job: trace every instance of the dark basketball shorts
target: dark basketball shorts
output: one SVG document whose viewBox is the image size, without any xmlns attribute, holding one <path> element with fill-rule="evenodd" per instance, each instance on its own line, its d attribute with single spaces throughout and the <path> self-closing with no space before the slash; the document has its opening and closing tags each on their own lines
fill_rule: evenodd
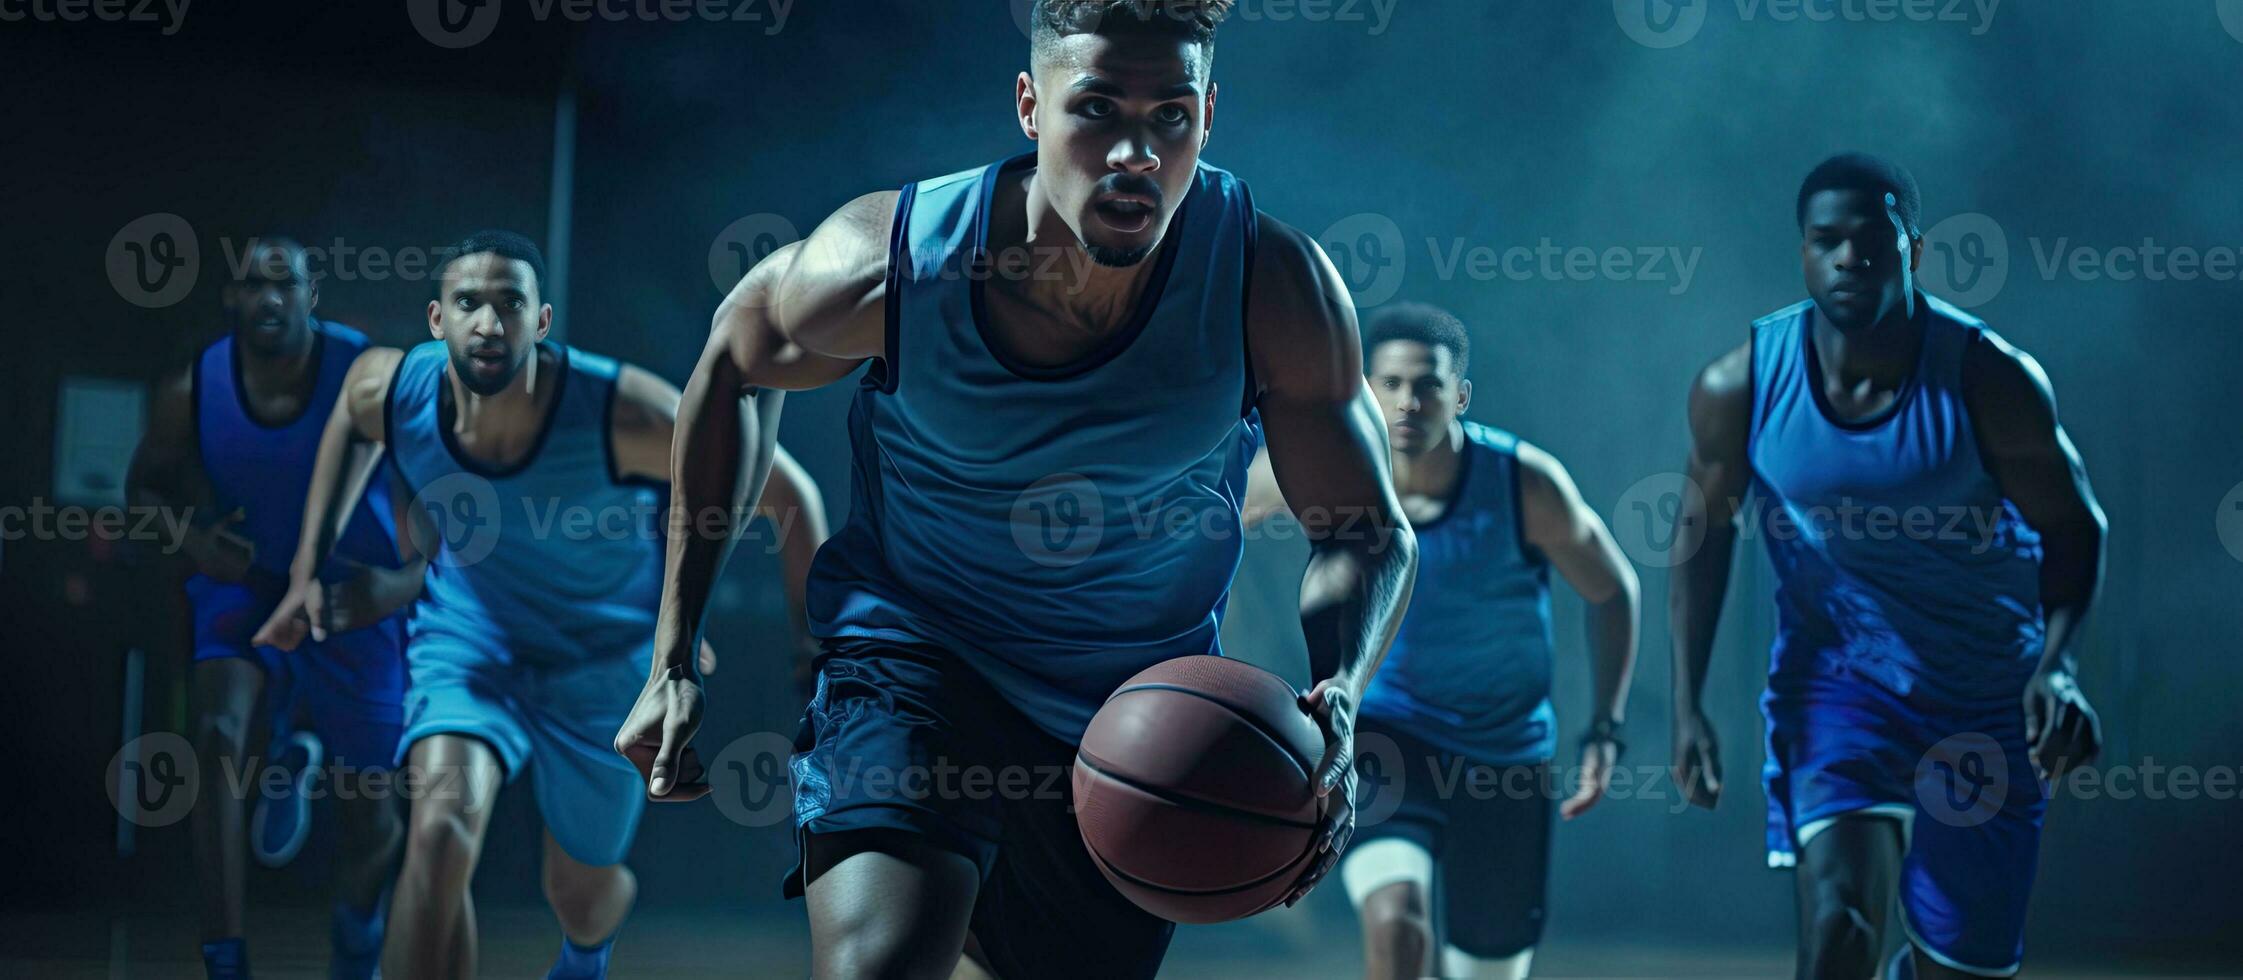
<svg viewBox="0 0 2243 980">
<path fill-rule="evenodd" d="M 1046 733 L 1006 701 L 973 668 L 938 646 L 861 640 L 828 641 L 816 664 L 817 686 L 798 731 L 790 767 L 798 847 L 810 836 L 880 829 L 906 833 L 973 860 L 982 876 L 969 928 L 990 966 L 1006 980 L 1054 976 L 1151 977 L 1158 971 L 1174 925 L 1140 909 L 1110 886 L 1088 856 L 1072 812 L 1070 774 L 1076 748 Z M 800 862 L 782 886 L 787 897 L 801 896 L 807 885 Z"/>
<path fill-rule="evenodd" d="M 1432 857 L 1430 908 L 1438 940 L 1476 958 L 1503 959 L 1535 946 L 1542 935 L 1552 822 L 1558 794 L 1548 762 L 1507 766 L 1476 763 L 1374 720 L 1361 720 L 1357 732 L 1357 825 L 1340 875 L 1366 895 L 1380 887 L 1379 872 L 1345 866 L 1360 855 L 1376 855 L 1375 843 L 1400 840 L 1416 845 Z"/>
</svg>

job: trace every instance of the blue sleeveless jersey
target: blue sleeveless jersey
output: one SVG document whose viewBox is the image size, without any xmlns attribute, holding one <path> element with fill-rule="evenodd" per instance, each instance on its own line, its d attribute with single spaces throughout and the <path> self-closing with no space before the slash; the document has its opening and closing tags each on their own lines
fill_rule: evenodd
<svg viewBox="0 0 2243 980">
<path fill-rule="evenodd" d="M 1754 506 L 1748 511 L 1777 574 L 1778 633 L 1770 659 L 1770 696 L 1795 693 L 1818 681 L 1867 681 L 1904 697 L 1918 692 L 1938 703 L 1963 704 L 2015 699 L 2039 660 L 2043 635 L 2039 587 L 2040 541 L 1984 469 L 1961 387 L 1965 351 L 1986 325 L 1945 302 L 1925 295 L 1919 318 L 1924 334 L 1919 365 L 1890 411 L 1862 422 L 1840 422 L 1825 401 L 1810 337 L 1816 310 L 1806 302 L 1756 321 L 1752 337 L 1754 395 L 1750 450 Z"/>
<path fill-rule="evenodd" d="M 1239 514 L 1248 463 L 1259 444 L 1259 428 L 1244 416 L 1249 384 L 1243 310 L 1257 218 L 1244 184 L 1222 170 L 1201 165 L 1164 239 L 1132 320 L 1104 346 L 1074 364 L 1049 369 L 1016 363 L 988 343 L 982 289 L 987 228 L 997 179 L 1033 164 L 1029 156 L 905 187 L 897 203 L 887 293 L 887 351 L 852 405 L 853 501 L 846 525 L 820 550 L 811 574 L 808 607 L 817 636 L 938 644 L 964 659 L 1046 732 L 1073 743 L 1105 697 L 1138 670 L 1177 656 L 1218 653 L 1219 621 L 1243 547 Z"/>
<path fill-rule="evenodd" d="M 618 366 L 612 359 L 555 345 L 559 361 L 545 425 L 526 459 L 507 469 L 492 468 L 465 456 L 453 438 L 446 347 L 432 341 L 410 350 L 397 368 L 385 408 L 389 455 L 442 542 L 410 624 L 410 645 L 417 659 L 429 647 L 467 651 L 498 662 L 543 666 L 568 665 L 612 657 L 643 656 L 650 648 L 661 579 L 664 485 L 621 479 L 613 466 L 610 423 Z"/>
<path fill-rule="evenodd" d="M 314 320 L 313 324 L 316 382 L 300 416 L 279 425 L 268 425 L 251 414 L 237 367 L 241 353 L 230 334 L 205 349 L 194 364 L 195 423 L 202 465 L 215 494 L 218 517 L 241 508 L 245 517 L 234 529 L 255 544 L 254 567 L 286 580 L 301 536 L 304 507 L 322 435 L 351 363 L 369 344 L 364 334 L 339 324 Z M 343 528 L 332 557 L 321 571 L 321 580 L 336 581 L 347 575 L 347 566 L 337 558 L 389 568 L 401 565 L 394 542 L 394 519 L 387 485 L 375 479 Z"/>
<path fill-rule="evenodd" d="M 1555 752 L 1554 714 L 1550 700 L 1552 660 L 1547 562 L 1525 542 L 1518 490 L 1517 438 L 1507 432 L 1465 420 L 1466 441 L 1457 481 L 1445 510 L 1433 521 L 1415 525 L 1419 548 L 1419 573 L 1397 635 L 1365 692 L 1359 714 L 1368 721 L 1401 730 L 1446 751 L 1494 766 L 1546 762 Z"/>
</svg>

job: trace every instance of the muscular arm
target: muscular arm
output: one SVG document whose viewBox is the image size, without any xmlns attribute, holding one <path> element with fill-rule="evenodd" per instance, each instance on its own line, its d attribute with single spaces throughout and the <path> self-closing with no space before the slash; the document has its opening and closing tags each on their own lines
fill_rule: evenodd
<svg viewBox="0 0 2243 980">
<path fill-rule="evenodd" d="M 1246 529 L 1251 530 L 1277 515 L 1289 512 L 1283 493 L 1279 490 L 1267 448 L 1257 453 L 1249 468 L 1247 491 L 1241 510 L 1241 518 Z"/>
<path fill-rule="evenodd" d="M 1301 595 L 1312 679 L 1343 690 L 1351 706 L 1359 698 L 1396 630 L 1416 571 L 1416 540 L 1391 488 L 1386 435 L 1376 405 L 1362 377 L 1362 352 L 1351 298 L 1328 259 L 1311 239 L 1276 221 L 1263 216 L 1247 328 L 1256 374 L 1263 384 L 1259 400 L 1276 487 L 1302 526 L 1313 548 Z"/>
<path fill-rule="evenodd" d="M 1622 722 L 1635 659 L 1639 617 L 1639 585 L 1636 575 L 1597 514 L 1582 499 L 1568 472 L 1553 456 L 1523 441 L 1518 448 L 1522 517 L 1527 542 L 1539 551 L 1586 602 L 1586 627 L 1594 674 L 1592 721 Z"/>
<path fill-rule="evenodd" d="M 1717 749 L 1701 710 L 1700 696 L 1731 571 L 1737 509 L 1749 483 L 1748 434 L 1751 416 L 1751 379 L 1750 344 L 1732 350 L 1706 367 L 1695 381 L 1689 397 L 1689 422 L 1693 438 L 1672 549 L 1681 559 L 1671 580 L 1669 604 L 1670 630 L 1673 638 L 1676 778 L 1692 803 L 1711 808 L 1720 793 L 1720 768 Z"/>
<path fill-rule="evenodd" d="M 133 507 L 152 508 L 183 516 L 189 527 L 180 545 L 199 573 L 223 581 L 238 581 L 250 574 L 253 551 L 249 542 L 224 527 L 241 516 L 205 513 L 214 495 L 201 465 L 195 423 L 193 371 L 189 368 L 164 379 L 153 393 L 143 438 L 130 461 L 126 481 L 127 500 Z"/>
<path fill-rule="evenodd" d="M 381 442 L 386 439 L 384 402 L 403 352 L 379 347 L 363 351 L 353 362 L 325 426 L 315 460 L 296 552 L 290 568 L 290 589 L 254 641 L 293 649 L 308 631 L 316 639 L 323 637 L 328 620 L 322 614 L 326 597 L 316 577 L 370 479 Z"/>
<path fill-rule="evenodd" d="M 647 776 L 650 798 L 683 801 L 706 794 L 700 766 L 687 749 L 703 710 L 695 644 L 715 581 L 773 466 L 783 389 L 809 389 L 840 379 L 885 350 L 885 276 L 867 270 L 885 270 L 893 194 L 860 197 L 815 230 L 809 239 L 771 253 L 742 279 L 715 315 L 711 335 L 679 402 L 670 458 L 672 510 L 651 675 L 614 745 Z"/>
<path fill-rule="evenodd" d="M 2027 700 L 2028 735 L 2045 767 L 2054 769 L 2091 760 L 2100 745 L 2095 716 L 2077 692 L 2073 643 L 2102 582 L 2105 517 L 2092 492 L 2081 456 L 2058 421 L 2052 387 L 2035 359 L 1997 339 L 1981 334 L 1966 356 L 1965 395 L 1983 461 L 2001 491 L 2042 539 L 2040 585 L 2046 628 L 2041 662 Z"/>
</svg>

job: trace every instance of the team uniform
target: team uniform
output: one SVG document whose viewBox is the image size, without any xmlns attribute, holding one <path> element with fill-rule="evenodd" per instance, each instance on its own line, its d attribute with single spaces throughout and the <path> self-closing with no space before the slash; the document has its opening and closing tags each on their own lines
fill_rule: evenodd
<svg viewBox="0 0 2243 980">
<path fill-rule="evenodd" d="M 1551 699 L 1552 653 L 1547 560 L 1523 538 L 1516 436 L 1467 420 L 1460 469 L 1445 509 L 1433 520 L 1414 524 L 1419 546 L 1419 575 L 1397 635 L 1365 691 L 1357 716 L 1358 820 L 1350 854 L 1375 854 L 1374 841 L 1410 842 L 1434 857 L 1433 918 L 1442 941 L 1478 959 L 1506 959 L 1536 945 L 1542 932 L 1554 795 L 1550 789 L 1550 765 L 1556 746 Z M 1355 900 L 1410 875 L 1367 863 L 1341 869 Z"/>
<path fill-rule="evenodd" d="M 315 320 L 312 325 L 316 379 L 303 411 L 287 424 L 267 425 L 250 412 L 239 369 L 240 352 L 230 335 L 202 351 L 193 367 L 195 424 L 201 460 L 221 515 L 240 509 L 244 517 L 234 529 L 255 546 L 250 580 L 231 584 L 196 574 L 185 584 L 193 612 L 193 658 L 198 661 L 240 657 L 259 665 L 266 675 L 267 702 L 275 733 L 306 729 L 318 735 L 333 763 L 369 769 L 388 768 L 399 738 L 406 682 L 403 615 L 393 615 L 377 623 L 305 643 L 292 653 L 250 642 L 281 599 L 301 534 L 304 506 L 322 433 L 351 363 L 369 344 L 361 333 L 339 324 Z M 401 566 L 388 490 L 376 481 L 348 519 L 319 579 L 331 583 L 349 579 L 352 563 L 393 568 Z"/>
<path fill-rule="evenodd" d="M 625 858 L 644 805 L 643 780 L 611 745 L 648 673 L 661 576 L 663 484 L 621 478 L 614 465 L 610 422 L 619 366 L 611 359 L 556 344 L 555 392 L 536 443 L 523 461 L 501 470 L 477 462 L 458 449 L 445 345 L 432 341 L 410 350 L 397 367 L 384 409 L 390 459 L 443 543 L 431 560 L 425 593 L 411 613 L 407 651 L 412 683 L 400 760 L 416 741 L 438 734 L 458 734 L 487 742 L 503 764 L 509 781 L 530 769 L 538 805 L 550 833 L 571 857 L 590 866 L 613 865 Z"/>
<path fill-rule="evenodd" d="M 991 204 L 999 178 L 1033 164 L 1032 154 L 903 188 L 890 243 L 886 350 L 856 396 L 849 421 L 855 457 L 850 518 L 815 558 L 807 596 L 812 629 L 825 649 L 791 763 L 798 835 L 884 828 L 915 834 L 974 860 L 983 876 L 971 928 L 1000 976 L 1044 976 L 1094 963 L 1101 975 L 1152 975 L 1173 927 L 1129 903 L 1090 864 L 1069 808 L 1066 768 L 1092 715 L 1107 696 L 1136 671 L 1178 656 L 1219 653 L 1218 626 L 1243 546 L 1239 510 L 1260 430 L 1246 415 L 1252 391 L 1243 318 L 1257 216 L 1243 182 L 1202 164 L 1159 251 L 1134 317 L 1103 346 L 1070 365 L 1045 368 L 1018 363 L 988 342 L 982 291 Z M 1031 773 L 1019 791 L 943 778 L 959 768 Z M 784 885 L 790 898 L 805 887 L 799 867 Z"/>
<path fill-rule="evenodd" d="M 1752 338 L 1753 402 L 1749 453 L 1754 504 L 1777 578 L 1778 626 L 1762 708 L 1767 722 L 1765 782 L 1771 866 L 1792 865 L 1795 852 L 1841 815 L 1868 812 L 1903 820 L 1909 843 L 1900 885 L 1905 924 L 1918 948 L 1948 967 L 1988 977 L 2013 974 L 2021 960 L 2025 912 L 2046 800 L 2029 758 L 2020 698 L 2041 657 L 2044 636 L 2039 587 L 2040 542 L 1982 465 L 1962 386 L 1964 355 L 1985 324 L 1936 298 L 1923 297 L 1921 361 L 1893 408 L 1876 419 L 1842 422 L 1824 401 L 1811 335 L 1814 305 L 1801 303 L 1755 322 Z"/>
</svg>

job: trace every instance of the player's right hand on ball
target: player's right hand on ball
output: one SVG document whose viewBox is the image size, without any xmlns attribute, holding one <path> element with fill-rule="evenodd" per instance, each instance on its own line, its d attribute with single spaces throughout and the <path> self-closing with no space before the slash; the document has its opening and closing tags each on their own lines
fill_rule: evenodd
<svg viewBox="0 0 2243 980">
<path fill-rule="evenodd" d="M 648 783 L 648 799 L 659 802 L 688 802 L 708 794 L 707 772 L 689 743 L 700 723 L 704 696 L 700 680 L 680 665 L 651 676 L 615 740 L 614 749 L 631 761 Z"/>
<path fill-rule="evenodd" d="M 1317 794 L 1323 799 L 1324 808 L 1317 839 L 1317 852 L 1283 903 L 1289 907 L 1308 895 L 1337 864 L 1355 829 L 1354 801 L 1357 779 L 1352 738 L 1354 703 L 1347 689 L 1327 678 L 1302 699 L 1302 706 L 1316 721 L 1326 740 L 1326 753 L 1315 774 Z"/>
<path fill-rule="evenodd" d="M 1721 774 L 1717 740 L 1711 726 L 1700 712 L 1693 711 L 1677 711 L 1673 736 L 1674 768 L 1673 777 L 1689 804 L 1711 810 L 1716 806 L 1721 790 Z"/>
</svg>

